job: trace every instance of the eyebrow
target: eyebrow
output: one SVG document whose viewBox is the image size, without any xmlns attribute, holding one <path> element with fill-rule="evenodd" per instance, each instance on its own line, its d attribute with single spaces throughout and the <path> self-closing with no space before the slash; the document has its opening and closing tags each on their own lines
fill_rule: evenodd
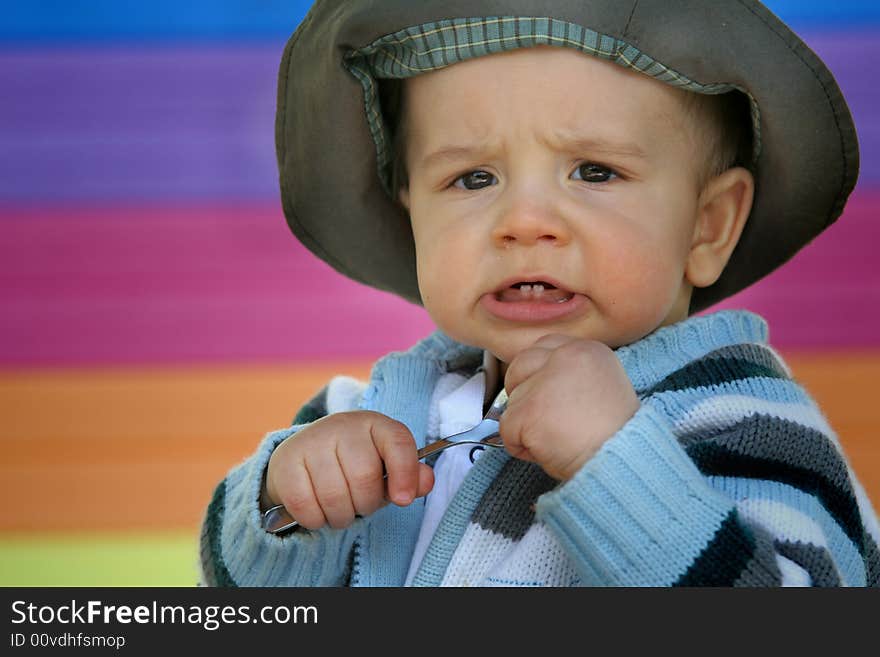
<svg viewBox="0 0 880 657">
<path fill-rule="evenodd" d="M 471 159 L 479 153 L 484 151 L 485 149 L 478 146 L 458 145 L 450 145 L 439 148 L 422 158 L 421 164 L 422 168 L 428 168 L 446 161 L 453 161 L 463 159 Z"/>
<path fill-rule="evenodd" d="M 576 151 L 580 153 L 613 156 L 619 156 L 634 159 L 645 159 L 646 155 L 644 150 L 635 143 L 573 135 L 567 135 L 563 133 L 555 133 L 553 143 L 548 145 L 555 146 L 561 150 Z M 461 159 L 472 159 L 486 150 L 482 147 L 477 145 L 448 145 L 431 152 L 424 157 L 421 162 L 422 168 L 428 168 L 446 161 L 453 161 Z"/>
<path fill-rule="evenodd" d="M 588 137 L 564 132 L 556 132 L 554 136 L 555 142 L 560 149 L 573 150 L 587 154 L 595 153 L 599 154 L 641 159 L 647 157 L 644 149 L 634 142 L 619 141 L 603 138 Z"/>
</svg>

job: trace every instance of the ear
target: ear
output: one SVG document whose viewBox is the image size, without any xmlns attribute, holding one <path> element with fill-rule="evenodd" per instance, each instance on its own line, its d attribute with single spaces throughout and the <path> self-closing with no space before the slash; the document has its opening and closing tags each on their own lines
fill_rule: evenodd
<svg viewBox="0 0 880 657">
<path fill-rule="evenodd" d="M 410 210 L 410 201 L 408 187 L 400 187 L 398 191 L 398 200 L 404 208 L 408 211 Z"/>
<path fill-rule="evenodd" d="M 705 186 L 700 196 L 696 223 L 685 272 L 686 279 L 695 287 L 706 287 L 713 284 L 720 276 L 738 242 L 751 210 L 754 194 L 754 178 L 746 168 L 734 167 L 711 179 Z"/>
</svg>

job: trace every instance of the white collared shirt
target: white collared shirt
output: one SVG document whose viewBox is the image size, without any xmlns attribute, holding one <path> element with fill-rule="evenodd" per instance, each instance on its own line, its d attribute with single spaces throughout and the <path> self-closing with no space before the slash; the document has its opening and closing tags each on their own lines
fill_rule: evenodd
<svg viewBox="0 0 880 657">
<path fill-rule="evenodd" d="M 498 373 L 498 360 L 488 352 L 484 352 L 483 367 L 470 378 L 457 373 L 447 373 L 439 379 L 432 396 L 427 433 L 430 439 L 448 436 L 471 429 L 482 420 L 485 407 L 497 387 Z M 410 585 L 419 567 L 430 542 L 449 504 L 470 469 L 484 448 L 479 446 L 462 446 L 442 451 L 434 465 L 434 486 L 425 499 L 425 508 L 419 535 L 410 564 L 405 585 Z"/>
</svg>

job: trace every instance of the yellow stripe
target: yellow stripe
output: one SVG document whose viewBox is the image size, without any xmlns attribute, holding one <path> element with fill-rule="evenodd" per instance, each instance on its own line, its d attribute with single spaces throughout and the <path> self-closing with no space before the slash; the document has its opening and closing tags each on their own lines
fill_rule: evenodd
<svg viewBox="0 0 880 657">
<path fill-rule="evenodd" d="M 93 534 L 87 535 L 66 533 L 0 536 L 0 586 L 10 587 L 47 586 L 161 586 L 190 587 L 196 585 L 199 577 L 198 560 L 198 536 L 190 532 L 144 534 L 136 533 Z"/>
</svg>

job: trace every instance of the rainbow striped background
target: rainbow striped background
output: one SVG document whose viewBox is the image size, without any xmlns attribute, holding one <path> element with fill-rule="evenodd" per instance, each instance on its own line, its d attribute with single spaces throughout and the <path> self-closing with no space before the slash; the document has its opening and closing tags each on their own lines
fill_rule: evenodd
<svg viewBox="0 0 880 657">
<path fill-rule="evenodd" d="M 193 585 L 196 580 L 196 539 L 202 511 L 223 473 L 250 453 L 264 431 L 287 425 L 300 404 L 334 372 L 366 377 L 371 361 L 389 350 L 405 348 L 432 329 L 423 310 L 339 277 L 305 251 L 288 233 L 279 207 L 273 141 L 276 72 L 282 46 L 311 4 L 302 0 L 150 0 L 34 0 L 2 3 L 0 30 L 0 321 L 0 585 Z M 872 399 L 880 374 L 880 276 L 874 251 L 880 238 L 880 115 L 875 70 L 880 57 L 880 5 L 872 0 L 770 0 L 767 4 L 791 24 L 828 63 L 850 101 L 862 142 L 862 178 L 843 219 L 783 269 L 723 305 L 757 310 L 770 320 L 772 340 L 825 409 L 876 506 L 880 504 L 880 405 Z"/>
</svg>

